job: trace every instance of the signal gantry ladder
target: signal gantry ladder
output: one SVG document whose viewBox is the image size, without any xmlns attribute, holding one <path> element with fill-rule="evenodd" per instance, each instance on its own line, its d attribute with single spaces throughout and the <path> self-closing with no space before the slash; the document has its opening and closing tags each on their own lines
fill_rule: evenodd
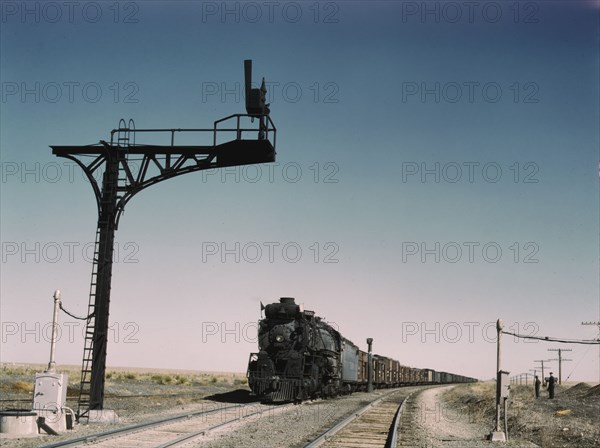
<svg viewBox="0 0 600 448">
<path fill-rule="evenodd" d="M 96 334 L 96 303 L 98 295 L 110 290 L 112 274 L 112 263 L 114 248 L 114 243 L 107 244 L 106 241 L 112 233 L 114 242 L 114 230 L 111 225 L 110 209 L 115 197 L 117 204 L 124 197 L 118 193 L 118 185 L 123 185 L 127 180 L 123 168 L 127 164 L 120 164 L 118 171 L 118 180 L 115 184 L 113 177 L 114 173 L 104 171 L 103 192 L 100 204 L 99 216 L 95 240 L 89 296 L 88 310 L 85 334 L 80 386 L 77 411 L 78 418 L 88 417 L 92 402 L 91 398 L 94 360 L 95 340 L 106 343 L 107 334 L 100 335 Z M 135 125 L 131 118 L 127 126 L 121 118 L 117 132 L 117 147 L 124 155 L 126 163 L 128 159 L 128 151 L 130 143 L 130 137 L 133 131 L 133 142 L 135 146 Z M 111 148 L 113 144 L 114 131 L 111 135 Z M 104 385 L 104 375 L 102 375 L 102 389 Z M 108 308 L 106 308 L 106 318 L 108 321 Z M 105 300 L 108 301 L 109 294 Z"/>
</svg>

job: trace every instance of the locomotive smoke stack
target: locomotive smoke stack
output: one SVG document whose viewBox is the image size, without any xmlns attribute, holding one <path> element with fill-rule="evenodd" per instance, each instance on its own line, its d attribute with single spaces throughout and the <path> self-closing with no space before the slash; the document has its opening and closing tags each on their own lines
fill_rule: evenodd
<svg viewBox="0 0 600 448">
<path fill-rule="evenodd" d="M 283 297 L 281 298 L 280 299 L 280 303 L 283 304 L 295 304 L 295 299 L 292 297 Z"/>
</svg>

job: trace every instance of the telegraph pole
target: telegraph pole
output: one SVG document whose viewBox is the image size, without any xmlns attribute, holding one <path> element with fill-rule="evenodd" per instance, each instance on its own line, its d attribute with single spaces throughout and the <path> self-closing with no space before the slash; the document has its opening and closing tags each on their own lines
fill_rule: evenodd
<svg viewBox="0 0 600 448">
<path fill-rule="evenodd" d="M 597 337 L 600 339 L 600 322 L 596 321 L 584 321 L 586 322 L 581 322 L 581 325 L 586 326 L 596 326 L 598 329 L 599 333 Z"/>
<path fill-rule="evenodd" d="M 594 325 L 600 327 L 600 322 L 588 321 L 584 322 L 581 322 L 581 325 Z"/>
<path fill-rule="evenodd" d="M 496 323 L 497 335 L 497 361 L 496 384 L 496 410 L 495 427 L 493 431 L 489 434 L 488 439 L 494 442 L 507 442 L 507 403 L 509 386 L 510 382 L 509 377 L 509 372 L 501 370 L 501 338 L 503 326 L 503 321 L 499 318 Z M 500 430 L 500 417 L 501 401 L 503 398 L 505 408 L 504 413 L 505 421 L 504 430 Z"/>
<path fill-rule="evenodd" d="M 536 360 L 533 362 L 537 362 L 541 363 L 542 382 L 542 385 L 545 386 L 546 384 L 544 370 L 544 364 L 545 362 L 549 362 L 552 360 Z"/>
<path fill-rule="evenodd" d="M 496 426 L 495 431 L 500 433 L 500 378 L 499 373 L 501 370 L 501 337 L 503 326 L 503 321 L 500 319 L 498 319 L 496 324 L 497 330 L 497 378 L 496 387 L 497 391 L 496 396 Z"/>
<path fill-rule="evenodd" d="M 573 350 L 571 349 L 562 349 L 558 348 L 560 349 L 548 349 L 548 351 L 554 351 L 558 352 L 559 372 L 559 385 L 563 384 L 562 383 L 562 362 L 565 361 L 573 361 L 570 359 L 563 359 L 562 356 L 562 352 L 571 351 Z"/>
</svg>

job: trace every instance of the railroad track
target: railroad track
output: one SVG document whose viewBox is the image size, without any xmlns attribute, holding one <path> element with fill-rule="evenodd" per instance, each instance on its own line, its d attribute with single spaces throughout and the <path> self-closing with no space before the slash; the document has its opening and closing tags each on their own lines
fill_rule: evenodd
<svg viewBox="0 0 600 448">
<path fill-rule="evenodd" d="M 171 393 L 149 394 L 130 394 L 126 395 L 110 393 L 105 393 L 105 398 L 122 399 L 127 399 L 160 398 L 190 397 L 189 391 L 184 393 Z M 0 403 L 19 402 L 30 402 L 33 400 L 30 398 L 23 399 L 21 398 L 16 398 L 14 399 L 0 399 Z M 79 395 L 75 395 L 67 394 L 67 399 L 76 401 Z"/>
<path fill-rule="evenodd" d="M 400 443 L 399 428 L 403 412 L 410 400 L 411 396 L 414 392 L 409 392 L 404 389 L 400 389 L 383 396 L 357 411 L 311 441 L 303 448 L 323 447 L 321 448 L 362 447 L 395 448 L 399 446 L 411 446 Z"/>
<path fill-rule="evenodd" d="M 418 421 L 420 409 L 419 408 L 416 401 L 416 396 L 425 389 L 423 389 L 410 396 L 411 397 L 404 402 L 404 407 L 399 416 L 399 420 L 397 423 L 397 440 L 395 448 L 424 446 L 415 432 L 416 428 L 415 421 Z"/>
<path fill-rule="evenodd" d="M 245 405 L 226 406 L 215 409 L 184 414 L 129 426 L 121 428 L 45 445 L 39 448 L 79 447 L 92 446 L 96 448 L 157 448 L 180 447 L 202 438 L 211 431 L 224 428 L 261 414 L 275 411 L 280 413 L 295 405 L 291 404 L 275 407 L 254 403 Z"/>
</svg>

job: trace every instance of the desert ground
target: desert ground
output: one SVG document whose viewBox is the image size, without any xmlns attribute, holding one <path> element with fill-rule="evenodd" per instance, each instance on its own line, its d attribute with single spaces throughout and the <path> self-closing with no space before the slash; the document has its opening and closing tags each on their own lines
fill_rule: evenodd
<svg viewBox="0 0 600 448">
<path fill-rule="evenodd" d="M 106 375 L 105 408 L 115 410 L 120 419 L 119 425 L 126 425 L 171 414 L 183 413 L 201 406 L 217 406 L 226 403 L 247 403 L 253 401 L 244 373 L 178 371 L 165 369 L 109 368 Z M 600 447 L 600 385 L 591 383 L 569 383 L 558 387 L 555 400 L 549 400 L 543 389 L 541 399 L 535 400 L 532 385 L 512 385 L 508 411 L 508 431 L 511 442 L 506 446 L 513 446 L 520 441 L 546 448 L 585 448 Z M 491 444 L 484 441 L 485 436 L 493 427 L 495 413 L 494 398 L 495 384 L 490 381 L 440 389 L 437 393 L 428 393 L 426 402 L 417 404 L 422 407 L 413 416 L 414 424 L 420 426 L 424 447 L 460 446 L 450 443 L 470 440 L 484 446 Z M 30 409 L 33 392 L 33 380 L 36 372 L 42 372 L 45 366 L 3 363 L 0 367 L 0 397 L 2 409 Z M 222 434 L 208 443 L 212 447 L 239 446 L 265 446 L 257 432 L 258 426 L 249 425 L 249 441 L 244 442 L 244 426 L 238 427 L 235 442 L 228 434 Z M 76 409 L 79 378 L 79 367 L 68 366 L 57 370 L 69 374 L 68 406 Z M 51 435 L 31 439 L 9 440 L 0 438 L 0 445 L 22 448 L 32 448 L 55 440 Z M 72 436 L 107 430 L 104 424 L 78 425 Z M 340 397 L 334 406 L 340 411 L 343 400 L 359 404 L 369 398 L 355 393 L 355 398 Z M 297 436 L 299 441 L 288 446 L 302 446 L 301 440 L 321 429 L 313 424 L 306 428 L 306 434 Z M 332 413 L 325 425 L 338 416 Z M 287 430 L 283 427 L 275 430 L 283 433 Z M 344 412 L 353 412 L 350 406 Z M 274 430 L 270 421 L 269 432 Z"/>
<path fill-rule="evenodd" d="M 530 441 L 543 448 L 591 448 L 600 446 L 600 385 L 591 383 L 566 383 L 559 387 L 553 400 L 548 399 L 548 393 L 543 389 L 540 398 L 535 400 L 533 385 L 511 385 L 508 413 L 508 435 L 510 441 Z M 466 420 L 470 423 L 486 428 L 488 433 L 494 427 L 495 417 L 495 382 L 480 382 L 461 387 L 451 388 L 440 396 L 441 407 L 448 410 L 447 420 L 451 422 Z"/>
</svg>

